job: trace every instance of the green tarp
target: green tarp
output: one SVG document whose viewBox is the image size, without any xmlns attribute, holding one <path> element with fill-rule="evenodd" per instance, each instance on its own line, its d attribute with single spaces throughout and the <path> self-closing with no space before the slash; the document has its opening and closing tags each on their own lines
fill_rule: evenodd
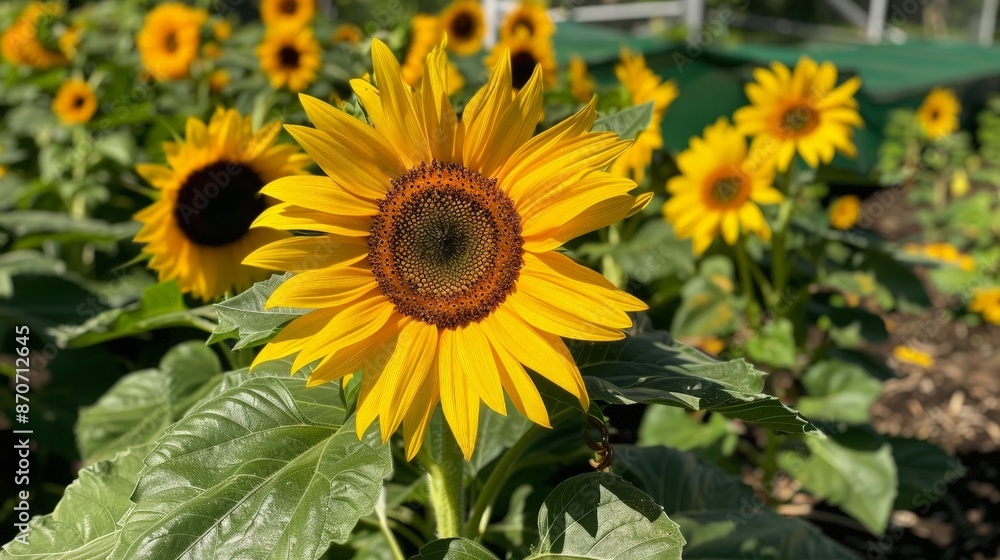
<svg viewBox="0 0 1000 560">
<path fill-rule="evenodd" d="M 776 60 L 791 65 L 804 53 L 819 61 L 828 60 L 836 64 L 842 75 L 859 75 L 864 83 L 858 97 L 861 113 L 867 126 L 856 135 L 859 152 L 857 159 L 838 158 L 833 165 L 856 175 L 868 175 L 874 166 L 885 123 L 891 110 L 901 107 L 915 108 L 932 87 L 941 86 L 956 89 L 964 105 L 963 125 L 973 126 L 972 116 L 990 94 L 1000 93 L 1000 47 L 985 48 L 966 43 L 912 41 L 902 45 L 806 43 L 792 46 L 751 44 L 728 46 L 714 40 L 701 49 L 655 39 L 637 39 L 620 31 L 564 21 L 558 27 L 555 44 L 560 63 L 577 53 L 587 61 L 595 77 L 602 83 L 614 83 L 613 70 L 621 45 L 645 53 L 648 63 L 660 76 L 677 81 L 681 95 L 670 108 L 663 122 L 666 147 L 674 152 L 684 149 L 689 139 L 721 116 L 728 116 L 747 102 L 742 87 L 751 77 L 752 68 Z"/>
</svg>

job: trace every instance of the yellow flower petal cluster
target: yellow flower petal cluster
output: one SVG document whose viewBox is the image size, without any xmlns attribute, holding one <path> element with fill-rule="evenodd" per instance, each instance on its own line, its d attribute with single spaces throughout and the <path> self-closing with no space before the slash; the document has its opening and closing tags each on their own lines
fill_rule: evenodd
<svg viewBox="0 0 1000 560">
<path fill-rule="evenodd" d="M 996 325 L 1000 325 L 1000 287 L 974 289 L 973 297 L 969 305 L 969 310 L 981 314 L 986 321 Z"/>
<path fill-rule="evenodd" d="M 485 35 L 485 25 L 483 9 L 479 1 L 475 0 L 456 0 L 441 12 L 440 19 L 441 28 L 448 38 L 448 49 L 458 55 L 470 55 L 478 53 L 482 48 L 483 39 Z"/>
<path fill-rule="evenodd" d="M 500 27 L 500 35 L 501 41 L 505 41 L 519 34 L 524 34 L 533 38 L 547 40 L 555 34 L 555 26 L 542 3 L 529 0 L 522 0 L 514 9 L 507 13 Z"/>
<path fill-rule="evenodd" d="M 837 198 L 830 206 L 828 210 L 828 216 L 831 226 L 836 229 L 845 230 L 852 228 L 857 223 L 860 216 L 861 200 L 856 196 L 852 195 L 848 195 Z"/>
<path fill-rule="evenodd" d="M 50 45 L 45 44 L 40 36 L 41 29 L 51 29 L 51 21 L 65 13 L 62 4 L 55 2 L 31 2 L 21 13 L 15 21 L 0 37 L 0 56 L 14 64 L 24 65 L 41 70 L 65 65 L 69 62 L 66 54 L 60 50 L 58 42 Z M 68 30 L 63 36 L 70 35 Z M 74 39 L 72 35 L 66 40 Z"/>
<path fill-rule="evenodd" d="M 261 19 L 266 26 L 270 27 L 275 26 L 299 28 L 303 27 L 311 21 L 315 14 L 315 0 L 261 0 Z"/>
<path fill-rule="evenodd" d="M 959 116 L 961 112 L 961 104 L 953 91 L 945 88 L 934 88 L 927 96 L 917 111 L 916 117 L 925 135 L 932 140 L 939 139 L 949 135 L 958 130 L 959 126 Z"/>
<path fill-rule="evenodd" d="M 197 57 L 200 44 L 200 26 L 207 20 L 207 14 L 203 10 L 191 8 L 179 2 L 167 2 L 158 5 L 148 12 L 136 40 L 141 60 L 146 71 L 156 80 L 172 80 L 184 78 L 189 75 L 192 64 Z"/>
<path fill-rule="evenodd" d="M 272 87 L 278 89 L 284 88 L 294 92 L 302 91 L 315 81 L 321 62 L 321 50 L 310 28 L 291 25 L 275 25 L 267 28 L 263 40 L 255 52 L 262 69 L 267 76 Z"/>
<path fill-rule="evenodd" d="M 893 348 L 892 353 L 893 357 L 901 362 L 919 366 L 920 367 L 926 369 L 933 367 L 935 360 L 929 354 L 909 346 L 901 345 Z"/>
<path fill-rule="evenodd" d="M 90 121 L 97 108 L 98 100 L 92 88 L 84 80 L 73 78 L 65 81 L 60 87 L 53 100 L 52 110 L 63 125 L 84 124 Z"/>
</svg>

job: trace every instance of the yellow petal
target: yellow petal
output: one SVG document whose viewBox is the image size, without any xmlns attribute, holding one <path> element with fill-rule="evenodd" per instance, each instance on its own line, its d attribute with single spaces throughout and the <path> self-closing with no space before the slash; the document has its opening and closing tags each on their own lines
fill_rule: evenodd
<svg viewBox="0 0 1000 560">
<path fill-rule="evenodd" d="M 377 283 L 371 271 L 354 267 L 340 267 L 336 268 L 320 268 L 299 273 L 285 281 L 271 295 L 266 302 L 265 309 L 280 306 L 298 308 L 316 309 L 339 306 L 343 306 L 357 300 L 363 299 L 368 292 L 377 289 Z"/>
<path fill-rule="evenodd" d="M 345 347 L 355 344 L 375 334 L 394 316 L 394 306 L 380 294 L 357 302 L 343 310 L 326 325 L 298 354 L 293 363 L 292 370 L 297 371 L 311 362 L 334 353 Z"/>
<path fill-rule="evenodd" d="M 331 319 L 338 313 L 340 309 L 318 309 L 295 319 L 283 328 L 281 332 L 264 347 L 254 360 L 251 366 L 251 371 L 263 362 L 287 357 L 299 351 L 315 335 L 326 326 Z M 224 301 L 221 305 L 226 305 Z"/>
<path fill-rule="evenodd" d="M 286 125 L 286 129 L 316 162 L 330 178 L 342 187 L 355 195 L 374 200 L 384 197 L 390 185 L 383 172 L 360 163 L 346 147 L 337 142 L 329 135 L 321 131 L 307 127 L 295 125 Z"/>
<path fill-rule="evenodd" d="M 501 383 L 516 408 L 527 418 L 537 424 L 547 427 L 551 427 L 548 414 L 541 396 L 533 381 L 520 363 L 503 348 L 493 345 L 494 358 L 499 365 L 498 369 Z"/>
<path fill-rule="evenodd" d="M 464 373 L 459 357 L 461 351 L 456 345 L 455 331 L 447 328 L 440 331 L 440 342 L 438 358 L 439 364 L 440 397 L 444 416 L 453 433 L 466 460 L 470 459 L 473 453 L 478 429 L 480 398 L 471 384 L 469 376 Z"/>
<path fill-rule="evenodd" d="M 363 216 L 375 216 L 379 209 L 372 199 L 364 199 L 354 195 L 340 186 L 328 177 L 320 176 L 290 176 L 278 179 L 268 184 L 261 190 L 262 194 L 305 208 L 328 212 L 334 215 Z"/>
<path fill-rule="evenodd" d="M 460 364 L 462 372 L 469 380 L 469 384 L 476 392 L 485 404 L 498 413 L 506 415 L 506 405 L 503 390 L 500 380 L 496 362 L 492 358 L 491 345 L 478 323 L 470 323 L 462 327 L 457 328 L 454 332 L 458 363 Z"/>
<path fill-rule="evenodd" d="M 243 260 L 243 264 L 271 270 L 297 272 L 330 266 L 352 264 L 362 260 L 369 254 L 367 239 L 360 237 L 349 237 L 329 234 L 320 236 L 298 236 L 277 241 L 264 246 L 251 253 Z"/>
</svg>

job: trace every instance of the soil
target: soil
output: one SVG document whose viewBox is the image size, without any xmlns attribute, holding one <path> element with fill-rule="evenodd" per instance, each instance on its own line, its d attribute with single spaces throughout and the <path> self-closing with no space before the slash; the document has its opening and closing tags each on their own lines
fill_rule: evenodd
<svg viewBox="0 0 1000 560">
<path fill-rule="evenodd" d="M 930 355 L 935 363 L 927 368 L 907 363 L 893 363 L 898 376 L 883 383 L 883 393 L 872 408 L 873 423 L 880 433 L 923 439 L 936 444 L 957 457 L 968 472 L 945 487 L 941 500 L 920 512 L 894 511 L 888 532 L 881 539 L 824 518 L 837 519 L 835 509 L 816 506 L 812 519 L 834 538 L 858 551 L 863 558 L 950 560 L 966 559 L 983 560 L 1000 558 L 1000 350 L 1000 327 L 986 323 L 971 327 L 961 320 L 951 320 L 949 312 L 961 303 L 934 290 L 923 271 L 918 271 L 935 307 L 920 314 L 892 313 L 884 317 L 891 326 L 889 342 L 870 349 L 887 356 L 896 345 L 912 346 Z M 917 227 L 911 222 L 912 210 L 900 196 L 872 226 L 885 239 L 897 241 L 909 238 Z M 870 197 L 864 205 L 881 204 Z"/>
</svg>

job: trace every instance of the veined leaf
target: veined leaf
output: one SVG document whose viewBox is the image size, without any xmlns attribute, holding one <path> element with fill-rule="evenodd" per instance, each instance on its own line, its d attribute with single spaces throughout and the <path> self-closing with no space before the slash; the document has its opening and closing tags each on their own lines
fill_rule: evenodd
<svg viewBox="0 0 1000 560">
<path fill-rule="evenodd" d="M 797 405 L 800 410 L 811 418 L 854 423 L 864 423 L 870 419 L 870 408 L 881 392 L 881 383 L 873 378 L 860 366 L 834 360 L 829 360 L 816 363 L 807 370 L 801 380 L 807 392 L 807 396 L 800 398 Z"/>
<path fill-rule="evenodd" d="M 220 340 L 232 338 L 239 339 L 233 349 L 250 348 L 262 345 L 275 336 L 284 324 L 305 313 L 310 310 L 281 307 L 265 309 L 265 303 L 276 288 L 293 275 L 289 273 L 273 276 L 267 280 L 259 282 L 243 293 L 215 305 L 218 316 L 219 323 L 209 340 L 210 344 Z"/>
<path fill-rule="evenodd" d="M 624 109 L 615 113 L 602 116 L 596 120 L 591 130 L 595 132 L 608 131 L 615 132 L 621 139 L 633 139 L 650 124 L 653 114 L 653 102 L 648 102 L 641 105 Z"/>
<path fill-rule="evenodd" d="M 136 504 L 124 519 L 121 539 L 110 558 L 120 560 L 132 558 L 257 558 L 303 560 L 320 557 L 331 542 L 345 542 L 360 517 L 372 513 L 382 487 L 382 480 L 393 470 L 389 448 L 381 443 L 377 430 L 372 430 L 359 440 L 351 417 L 347 419 L 337 383 L 307 389 L 304 378 L 255 378 L 206 402 L 174 425 L 158 442 L 147 458 L 132 499 Z"/>
<path fill-rule="evenodd" d="M 436 540 L 422 547 L 417 555 L 413 556 L 409 560 L 500 560 L 486 548 L 472 540 L 461 538 L 449 538 Z"/>
</svg>

